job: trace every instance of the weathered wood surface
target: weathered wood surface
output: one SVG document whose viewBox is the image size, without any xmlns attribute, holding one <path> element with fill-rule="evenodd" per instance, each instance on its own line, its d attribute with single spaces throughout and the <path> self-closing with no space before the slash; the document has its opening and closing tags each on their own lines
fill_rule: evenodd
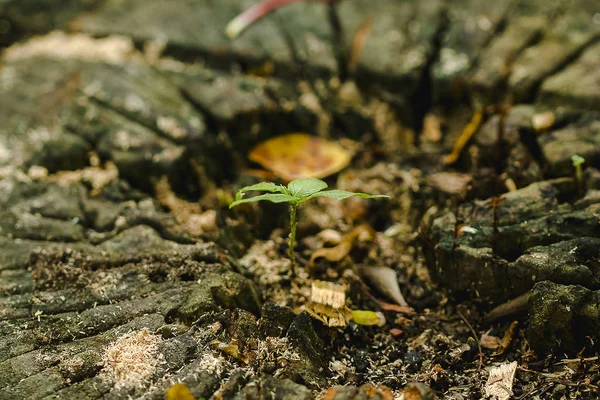
<svg viewBox="0 0 600 400">
<path fill-rule="evenodd" d="M 311 2 L 294 4 L 265 18 L 232 42 L 223 35 L 226 22 L 255 1 L 245 0 L 208 1 L 116 0 L 73 1 L 0 0 L 0 46 L 7 46 L 0 59 L 0 398 L 115 398 L 126 395 L 161 398 L 169 384 L 181 379 L 199 396 L 210 396 L 218 390 L 223 370 L 239 368 L 220 389 L 225 398 L 259 395 L 243 369 L 292 360 L 287 367 L 272 366 L 266 371 L 313 388 L 326 385 L 328 363 L 321 351 L 322 344 L 303 314 L 278 327 L 283 309 L 269 310 L 260 321 L 260 295 L 226 255 L 203 235 L 190 234 L 151 197 L 157 179 L 166 176 L 177 193 L 200 198 L 213 185 L 236 178 L 248 148 L 266 137 L 293 130 L 316 132 L 324 126 L 339 138 L 341 127 L 355 130 L 354 137 L 372 129 L 385 146 L 382 156 L 395 161 L 411 149 L 400 139 L 387 137 L 378 115 L 340 100 L 334 93 L 342 79 L 354 79 L 363 90 L 364 102 L 386 102 L 398 126 L 418 128 L 432 106 L 468 103 L 486 106 L 511 102 L 514 106 L 505 117 L 491 115 L 472 144 L 479 153 L 478 165 L 512 179 L 522 190 L 504 196 L 507 202 L 494 209 L 491 199 L 470 201 L 431 220 L 425 250 L 436 279 L 455 291 L 475 291 L 498 302 L 531 288 L 537 280 L 549 279 L 573 297 L 580 313 L 550 333 L 573 349 L 581 338 L 565 334 L 577 320 L 597 328 L 598 315 L 590 311 L 598 289 L 597 242 L 600 235 L 598 220 L 600 151 L 600 24 L 593 12 L 596 2 L 589 0 L 562 2 L 498 0 L 424 1 L 345 0 L 333 7 Z M 159 350 L 165 361 L 140 387 L 120 389 L 105 379 L 99 364 L 106 346 L 125 333 L 145 327 L 163 337 Z M 214 339 L 226 342 L 241 336 L 240 345 L 261 360 L 249 363 L 222 361 L 211 370 L 208 346 Z M 577 196 L 569 158 L 575 153 L 586 157 L 588 192 Z M 263 387 L 298 398 L 312 397 L 305 386 L 264 376 Z M 348 66 L 354 34 L 371 15 L 374 19 L 354 69 Z M 531 123 L 533 115 L 554 110 L 557 121 L 547 134 L 537 135 Z M 532 310 L 536 318 L 532 337 L 543 337 L 548 310 L 534 300 Z M 272 62 L 274 69 L 269 80 L 241 73 Z M 74 180 L 52 174 L 92 168 L 94 172 Z M 479 235 L 455 237 L 457 222 L 478 230 Z M 510 161 L 498 165 L 495 156 L 499 139 Z M 265 360 L 256 347 L 273 345 L 274 359 Z M 569 292 L 575 283 L 587 287 L 590 293 Z M 451 150 L 451 139 L 438 148 L 438 156 Z M 573 268 L 564 272 L 552 263 L 562 261 Z M 567 260 L 561 259 L 569 248 L 580 249 Z M 267 336 L 279 336 L 280 343 L 268 344 Z M 343 118 L 361 121 L 344 125 Z M 498 125 L 506 126 L 500 139 Z M 300 85 L 298 76 L 311 84 Z"/>
</svg>

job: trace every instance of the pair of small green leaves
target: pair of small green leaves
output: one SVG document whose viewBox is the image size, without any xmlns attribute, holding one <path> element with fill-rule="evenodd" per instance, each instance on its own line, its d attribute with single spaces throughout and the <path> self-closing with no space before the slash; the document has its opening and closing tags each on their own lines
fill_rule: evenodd
<svg viewBox="0 0 600 400">
<path fill-rule="evenodd" d="M 270 182 L 264 182 L 241 188 L 236 195 L 236 200 L 230 204 L 229 209 L 243 203 L 254 202 L 264 200 L 276 203 L 283 203 L 287 202 L 293 205 L 297 205 L 316 197 L 324 197 L 341 200 L 354 196 L 364 198 L 389 198 L 389 196 L 383 195 L 371 195 L 363 193 L 357 193 L 341 190 L 324 190 L 329 186 L 325 182 L 319 179 L 311 178 L 302 178 L 291 181 L 287 187 Z M 245 199 L 242 197 L 249 191 L 260 191 L 269 193 Z"/>
</svg>

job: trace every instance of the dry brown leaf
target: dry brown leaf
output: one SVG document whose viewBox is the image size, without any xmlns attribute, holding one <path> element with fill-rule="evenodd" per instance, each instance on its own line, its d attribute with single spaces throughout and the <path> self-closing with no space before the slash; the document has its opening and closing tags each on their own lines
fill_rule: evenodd
<svg viewBox="0 0 600 400">
<path fill-rule="evenodd" d="M 512 390 L 514 378 L 518 362 L 514 361 L 515 362 L 503 364 L 490 370 L 490 374 L 487 382 L 485 386 L 485 392 L 487 396 L 494 400 L 507 400 L 512 396 L 513 392 Z"/>
<path fill-rule="evenodd" d="M 496 356 L 501 355 L 509 348 L 514 336 L 516 328 L 518 324 L 518 321 L 513 321 L 505 333 L 502 339 L 498 348 L 492 355 L 492 356 Z"/>
<path fill-rule="evenodd" d="M 335 245 L 339 244 L 342 240 L 343 237 L 339 232 L 332 229 L 324 229 L 316 235 L 316 238 L 320 240 L 323 244 L 328 245 Z"/>
<path fill-rule="evenodd" d="M 289 181 L 300 178 L 323 178 L 333 174 L 346 167 L 350 161 L 351 155 L 346 149 L 333 142 L 303 133 L 291 133 L 268 140 L 256 146 L 249 154 L 249 159 L 261 165 L 283 179 Z"/>
<path fill-rule="evenodd" d="M 388 267 L 382 266 L 366 266 L 358 268 L 359 274 L 381 293 L 401 306 L 407 307 L 408 305 L 403 296 L 399 288 L 397 276 L 395 271 Z"/>
<path fill-rule="evenodd" d="M 479 341 L 480 345 L 485 348 L 494 350 L 501 346 L 501 341 L 499 337 L 491 335 L 484 333 L 481 337 Z"/>
<path fill-rule="evenodd" d="M 324 258 L 332 262 L 340 262 L 349 254 L 357 241 L 363 242 L 373 240 L 374 236 L 373 229 L 367 225 L 359 225 L 350 232 L 342 236 L 339 244 L 330 248 L 322 248 L 314 252 L 309 261 L 309 267 L 312 268 L 316 259 L 320 258 Z"/>
</svg>

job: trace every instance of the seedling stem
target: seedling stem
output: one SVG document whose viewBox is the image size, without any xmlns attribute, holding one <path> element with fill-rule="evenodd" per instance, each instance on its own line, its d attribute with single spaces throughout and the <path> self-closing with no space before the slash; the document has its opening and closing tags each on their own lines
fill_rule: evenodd
<svg viewBox="0 0 600 400">
<path fill-rule="evenodd" d="M 324 181 L 313 178 L 302 178 L 291 181 L 287 186 L 280 185 L 270 182 L 264 182 L 241 188 L 236 195 L 236 200 L 230 204 L 229 209 L 243 203 L 254 202 L 264 200 L 270 201 L 276 203 L 289 203 L 290 221 L 290 229 L 288 255 L 291 262 L 292 277 L 296 276 L 296 263 L 294 250 L 296 239 L 297 217 L 297 211 L 298 205 L 313 198 L 320 197 L 325 197 L 340 200 L 355 196 L 363 198 L 367 198 L 390 197 L 385 195 L 371 195 L 363 193 L 357 193 L 341 190 L 325 190 L 328 186 Z M 247 191 L 260 191 L 268 193 L 245 199 L 243 198 Z"/>
</svg>

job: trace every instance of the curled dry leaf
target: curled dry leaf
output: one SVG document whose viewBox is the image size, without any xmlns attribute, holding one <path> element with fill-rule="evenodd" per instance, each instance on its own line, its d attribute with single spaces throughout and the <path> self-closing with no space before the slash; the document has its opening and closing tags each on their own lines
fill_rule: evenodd
<svg viewBox="0 0 600 400">
<path fill-rule="evenodd" d="M 381 293 L 401 306 L 408 306 L 399 288 L 397 277 L 395 271 L 388 267 L 382 266 L 364 266 L 358 268 L 360 276 L 366 280 Z"/>
<path fill-rule="evenodd" d="M 516 329 L 518 325 L 518 321 L 513 321 L 509 327 L 506 331 L 496 351 L 491 356 L 498 356 L 503 354 L 510 346 L 514 337 Z"/>
<path fill-rule="evenodd" d="M 347 234 L 343 235 L 338 245 L 330 248 L 322 248 L 314 252 L 309 261 L 309 266 L 312 268 L 316 259 L 320 258 L 324 258 L 332 262 L 340 262 L 349 254 L 357 241 L 364 242 L 369 241 L 374 239 L 374 231 L 369 225 L 360 225 Z"/>
<path fill-rule="evenodd" d="M 332 229 L 324 229 L 316 235 L 317 239 L 319 239 L 323 244 L 330 245 L 335 245 L 339 244 L 342 240 L 343 236 L 337 231 Z"/>
<path fill-rule="evenodd" d="M 485 386 L 485 392 L 487 396 L 494 400 L 507 400 L 512 396 L 513 392 L 512 390 L 514 378 L 517 366 L 517 362 L 503 364 L 490 370 L 490 374 Z"/>
<path fill-rule="evenodd" d="M 484 333 L 481 337 L 479 341 L 480 345 L 484 348 L 488 349 L 492 349 L 494 350 L 501 346 L 501 341 L 499 337 L 491 335 Z"/>
<path fill-rule="evenodd" d="M 283 179 L 289 181 L 300 178 L 323 178 L 338 172 L 347 166 L 351 158 L 351 154 L 344 148 L 333 142 L 303 133 L 291 133 L 265 141 L 253 148 L 249 154 L 249 159 L 261 165 Z"/>
</svg>

